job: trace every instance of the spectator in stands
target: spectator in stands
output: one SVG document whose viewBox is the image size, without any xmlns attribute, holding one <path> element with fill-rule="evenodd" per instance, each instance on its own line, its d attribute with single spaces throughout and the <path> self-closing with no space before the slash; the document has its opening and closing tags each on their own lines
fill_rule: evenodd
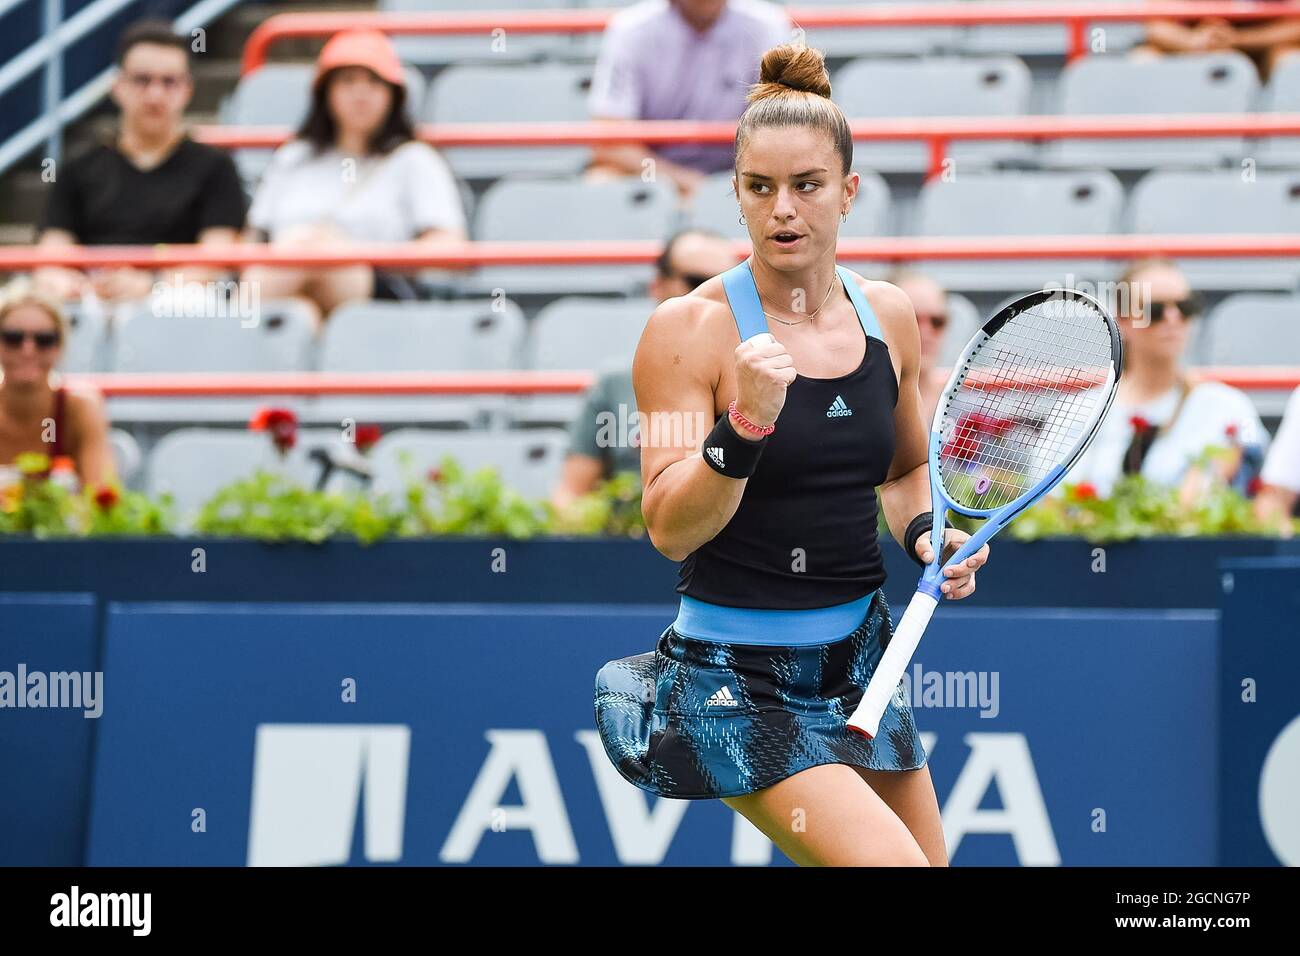
<svg viewBox="0 0 1300 956">
<path fill-rule="evenodd" d="M 1292 515 L 1296 513 L 1300 504 L 1300 388 L 1296 388 L 1289 401 L 1280 426 L 1265 461 L 1261 475 L 1261 486 L 1255 499 L 1256 513 L 1261 520 L 1276 524 L 1284 536 L 1289 537 L 1293 532 Z"/>
<path fill-rule="evenodd" d="M 580 495 L 590 492 L 601 481 L 620 471 L 635 471 L 639 475 L 640 457 L 635 398 L 629 359 L 601 374 L 586 395 L 583 405 L 570 424 L 570 450 L 552 500 L 557 508 L 564 508 Z M 709 279 L 731 268 L 737 261 L 730 242 L 718 234 L 706 230 L 690 229 L 678 233 L 668 240 L 656 264 L 656 276 L 649 291 L 656 303 L 688 294 Z M 625 437 L 616 429 L 623 421 L 632 422 L 631 435 Z M 610 422 L 612 427 L 602 427 L 602 422 Z M 601 435 L 614 438 L 612 444 Z"/>
<path fill-rule="evenodd" d="M 949 324 L 948 292 L 937 281 L 925 274 L 912 269 L 898 269 L 886 280 L 902 289 L 911 301 L 917 317 L 920 336 L 920 389 L 922 421 L 929 427 L 946 381 L 936 378 L 934 372 Z"/>
<path fill-rule="evenodd" d="M 431 146 L 416 140 L 407 111 L 405 74 L 392 44 L 381 32 L 351 31 L 332 36 L 318 58 L 310 113 L 294 139 L 277 150 L 254 196 L 248 222 L 258 238 L 285 247 L 327 248 L 334 244 L 418 241 L 434 245 L 465 240 L 466 222 L 458 186 L 447 164 Z M 345 267 L 305 268 L 254 267 L 245 271 L 244 279 L 259 282 L 262 299 L 298 295 L 326 314 L 343 302 L 373 298 L 417 298 L 413 283 L 403 275 L 365 265 Z"/>
<path fill-rule="evenodd" d="M 736 121 L 744 109 L 749 85 L 756 82 L 762 54 L 769 48 L 789 41 L 790 23 L 783 9 L 764 0 L 644 0 L 616 14 L 606 27 L 592 83 L 589 107 L 594 120 L 669 120 Z M 707 174 L 733 168 L 731 143 L 710 145 L 676 144 L 651 149 L 642 145 L 620 145 L 594 148 L 592 177 L 629 174 L 646 175 L 645 159 L 653 157 L 653 175 L 671 180 L 685 200 Z"/>
<path fill-rule="evenodd" d="M 1204 53 L 1237 50 L 1250 56 L 1255 62 L 1263 78 L 1267 79 L 1282 59 L 1300 51 L 1300 18 L 1280 17 L 1276 19 L 1234 22 L 1218 18 L 1206 18 L 1191 22 L 1159 19 L 1148 22 L 1145 44 L 1135 49 L 1134 54 L 1141 56 L 1187 53 Z"/>
<path fill-rule="evenodd" d="M 114 471 L 103 399 L 90 388 L 73 391 L 57 382 L 57 373 L 52 374 L 61 357 L 68 324 L 59 301 L 39 291 L 29 280 L 16 280 L 0 293 L 0 466 L 11 464 L 21 452 L 42 453 L 52 460 L 63 455 L 71 458 L 84 487 L 112 482 Z"/>
<path fill-rule="evenodd" d="M 1091 483 L 1100 495 L 1107 496 L 1116 480 L 1125 474 L 1139 473 L 1155 483 L 1173 486 L 1182 484 L 1192 463 L 1209 447 L 1264 450 L 1269 437 L 1250 399 L 1238 389 L 1216 381 L 1192 382 L 1181 366 L 1191 327 L 1203 311 L 1199 300 L 1175 262 L 1152 258 L 1131 265 L 1118 280 L 1117 315 L 1124 345 L 1124 366 L 1115 401 L 1091 446 L 1071 471 L 1069 481 Z"/>
<path fill-rule="evenodd" d="M 113 142 L 97 144 L 56 167 L 39 241 L 41 247 L 113 244 L 222 244 L 236 242 L 244 222 L 246 199 L 232 160 L 225 152 L 190 140 L 183 125 L 183 114 L 193 94 L 188 38 L 176 35 L 165 21 L 142 21 L 128 28 L 120 39 L 111 96 L 121 111 L 120 126 Z M 88 275 L 72 269 L 44 268 L 35 273 L 39 288 L 61 300 L 95 297 L 113 302 L 148 296 L 158 278 L 173 282 L 175 269 L 160 277 L 145 269 L 123 268 L 97 270 Z M 186 267 L 184 280 L 200 281 L 218 274 L 212 269 Z"/>
</svg>

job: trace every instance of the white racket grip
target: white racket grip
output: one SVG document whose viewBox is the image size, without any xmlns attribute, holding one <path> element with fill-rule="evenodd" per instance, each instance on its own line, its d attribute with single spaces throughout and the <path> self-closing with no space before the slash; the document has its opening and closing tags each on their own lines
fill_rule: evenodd
<svg viewBox="0 0 1300 956">
<path fill-rule="evenodd" d="M 762 332 L 750 337 L 746 341 L 752 345 L 757 346 L 771 342 L 776 342 L 775 337 L 769 332 Z"/>
<path fill-rule="evenodd" d="M 882 717 L 899 683 L 902 679 L 938 603 L 937 599 L 919 590 L 914 596 L 895 630 L 859 704 L 848 721 L 848 728 L 870 738 L 875 738 Z"/>
</svg>

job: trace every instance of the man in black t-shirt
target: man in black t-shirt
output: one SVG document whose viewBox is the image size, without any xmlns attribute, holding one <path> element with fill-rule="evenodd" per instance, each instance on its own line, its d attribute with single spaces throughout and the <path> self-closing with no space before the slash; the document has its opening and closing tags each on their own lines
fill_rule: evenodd
<svg viewBox="0 0 1300 956">
<path fill-rule="evenodd" d="M 56 168 L 39 242 L 40 246 L 177 243 L 232 243 L 238 241 L 246 210 L 246 199 L 232 160 L 226 153 L 188 138 L 181 119 L 193 93 L 188 40 L 173 33 L 167 24 L 148 20 L 129 27 L 120 41 L 117 60 L 119 71 L 110 94 L 121 110 L 121 127 L 114 142 L 94 145 Z M 150 271 L 129 268 L 98 270 L 89 275 L 70 269 L 46 268 L 37 271 L 37 283 L 61 298 L 77 298 L 92 289 L 101 299 L 118 300 L 148 296 L 157 277 Z M 186 267 L 183 278 L 203 280 L 215 274 L 210 268 Z"/>
</svg>

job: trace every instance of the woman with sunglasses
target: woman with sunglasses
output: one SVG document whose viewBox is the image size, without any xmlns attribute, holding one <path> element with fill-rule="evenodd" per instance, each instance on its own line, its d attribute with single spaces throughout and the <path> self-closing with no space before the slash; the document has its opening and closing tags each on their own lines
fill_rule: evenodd
<svg viewBox="0 0 1300 956">
<path fill-rule="evenodd" d="M 1122 475 L 1139 473 L 1157 484 L 1177 486 L 1189 477 L 1189 466 L 1210 446 L 1265 448 L 1269 437 L 1250 398 L 1240 390 L 1219 382 L 1193 382 L 1182 365 L 1192 327 L 1204 309 L 1178 265 L 1166 259 L 1147 259 L 1131 265 L 1117 281 L 1117 317 L 1124 343 L 1124 369 L 1114 404 L 1089 449 L 1071 471 L 1070 482 L 1089 483 L 1104 497 Z"/>
<path fill-rule="evenodd" d="M 56 367 L 62 355 L 67 323 L 59 303 L 35 290 L 27 281 L 19 280 L 0 293 L 0 468 L 12 464 L 21 453 L 41 453 L 52 459 L 65 456 L 72 459 L 83 487 L 113 482 L 114 471 L 103 400 L 96 391 L 78 389 L 75 393 L 59 382 Z"/>
</svg>

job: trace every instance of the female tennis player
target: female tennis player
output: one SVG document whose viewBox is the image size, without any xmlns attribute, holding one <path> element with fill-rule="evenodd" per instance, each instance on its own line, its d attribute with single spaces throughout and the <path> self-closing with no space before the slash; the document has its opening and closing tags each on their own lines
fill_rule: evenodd
<svg viewBox="0 0 1300 956">
<path fill-rule="evenodd" d="M 680 613 L 649 654 L 608 663 L 596 677 L 596 718 L 607 753 L 626 779 L 655 794 L 680 799 L 718 798 L 745 816 L 799 865 L 947 865 L 938 806 L 905 684 L 901 682 L 872 741 L 845 729 L 892 633 L 876 529 L 880 506 L 892 534 L 920 564 L 931 559 L 926 429 L 919 414 L 919 336 L 913 308 L 901 290 L 835 265 L 837 232 L 858 191 L 848 124 L 832 100 L 822 53 L 800 45 L 784 45 L 767 51 L 736 133 L 735 189 L 754 249 L 751 258 L 685 296 L 664 301 L 648 320 L 632 369 L 642 436 L 643 511 L 651 540 L 662 554 L 679 562 Z M 988 547 L 948 571 L 943 590 L 950 600 L 970 596 Z M 951 528 L 945 537 L 945 557 L 969 536 Z M 658 426 L 703 421 L 699 430 Z"/>
</svg>

